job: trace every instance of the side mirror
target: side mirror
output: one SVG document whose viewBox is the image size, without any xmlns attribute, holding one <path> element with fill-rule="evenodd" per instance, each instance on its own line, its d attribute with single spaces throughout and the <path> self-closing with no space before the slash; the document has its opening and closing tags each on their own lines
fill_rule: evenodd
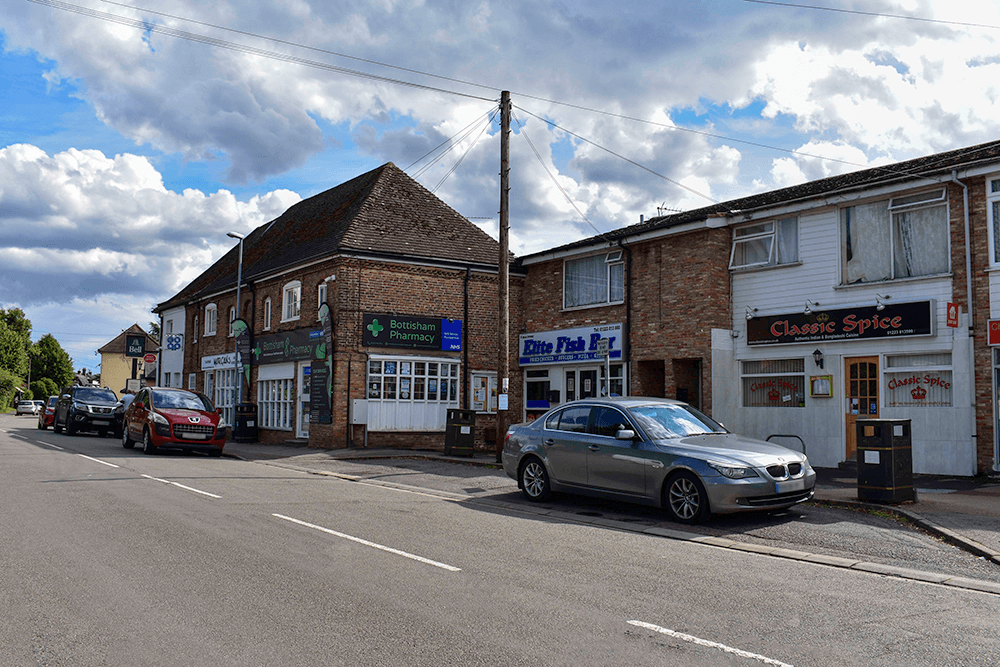
<svg viewBox="0 0 1000 667">
<path fill-rule="evenodd" d="M 221 415 L 224 413 L 224 409 L 222 408 L 218 408 L 217 407 L 216 412 Z"/>
<path fill-rule="evenodd" d="M 617 440 L 635 440 L 636 436 L 635 431 L 630 429 L 622 429 L 617 431 L 615 436 Z"/>
</svg>

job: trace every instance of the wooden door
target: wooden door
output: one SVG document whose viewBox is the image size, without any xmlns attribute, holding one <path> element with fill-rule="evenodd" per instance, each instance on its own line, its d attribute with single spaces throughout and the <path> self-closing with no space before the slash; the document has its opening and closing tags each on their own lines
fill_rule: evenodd
<svg viewBox="0 0 1000 667">
<path fill-rule="evenodd" d="M 845 382 L 846 398 L 845 402 L 846 422 L 846 460 L 855 459 L 857 442 L 855 421 L 860 418 L 879 418 L 879 385 L 878 356 L 845 358 Z"/>
</svg>

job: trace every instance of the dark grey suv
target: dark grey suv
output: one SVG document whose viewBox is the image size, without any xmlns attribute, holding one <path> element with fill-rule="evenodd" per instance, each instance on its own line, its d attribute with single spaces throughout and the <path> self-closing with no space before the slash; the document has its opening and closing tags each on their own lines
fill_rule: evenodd
<svg viewBox="0 0 1000 667">
<path fill-rule="evenodd" d="M 118 400 L 116 395 L 112 390 L 105 388 L 82 386 L 71 386 L 64 389 L 56 404 L 53 426 L 54 433 L 62 433 L 65 428 L 66 435 L 72 435 L 78 431 L 96 431 L 100 436 L 116 431 L 113 415 L 114 408 Z"/>
</svg>

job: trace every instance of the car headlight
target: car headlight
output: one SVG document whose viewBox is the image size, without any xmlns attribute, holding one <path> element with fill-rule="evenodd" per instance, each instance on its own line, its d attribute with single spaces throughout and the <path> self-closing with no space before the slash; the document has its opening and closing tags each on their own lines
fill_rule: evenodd
<svg viewBox="0 0 1000 667">
<path fill-rule="evenodd" d="M 722 475 L 730 479 L 741 479 L 755 477 L 759 476 L 753 468 L 745 466 L 736 466 L 715 462 L 708 462 L 708 465 Z"/>
<path fill-rule="evenodd" d="M 168 425 L 169 423 L 167 419 L 162 415 L 156 412 L 152 412 L 152 419 L 154 423 L 164 425 Z"/>
</svg>

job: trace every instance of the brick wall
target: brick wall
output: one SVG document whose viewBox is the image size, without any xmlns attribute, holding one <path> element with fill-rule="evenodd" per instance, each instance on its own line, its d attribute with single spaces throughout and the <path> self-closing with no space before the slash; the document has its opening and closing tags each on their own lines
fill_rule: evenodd
<svg viewBox="0 0 1000 667">
<path fill-rule="evenodd" d="M 699 230 L 629 245 L 632 255 L 626 280 L 631 280 L 631 312 L 623 304 L 571 310 L 562 310 L 563 260 L 554 260 L 529 266 L 523 301 L 525 332 L 535 332 L 620 322 L 631 330 L 624 333 L 629 346 L 632 372 L 630 390 L 631 395 L 677 396 L 678 387 L 692 382 L 688 370 L 676 379 L 673 360 L 684 360 L 690 363 L 678 367 L 686 369 L 700 359 L 702 406 L 711 411 L 711 328 L 731 329 L 730 285 L 728 267 L 732 232 L 728 228 Z"/>
</svg>

